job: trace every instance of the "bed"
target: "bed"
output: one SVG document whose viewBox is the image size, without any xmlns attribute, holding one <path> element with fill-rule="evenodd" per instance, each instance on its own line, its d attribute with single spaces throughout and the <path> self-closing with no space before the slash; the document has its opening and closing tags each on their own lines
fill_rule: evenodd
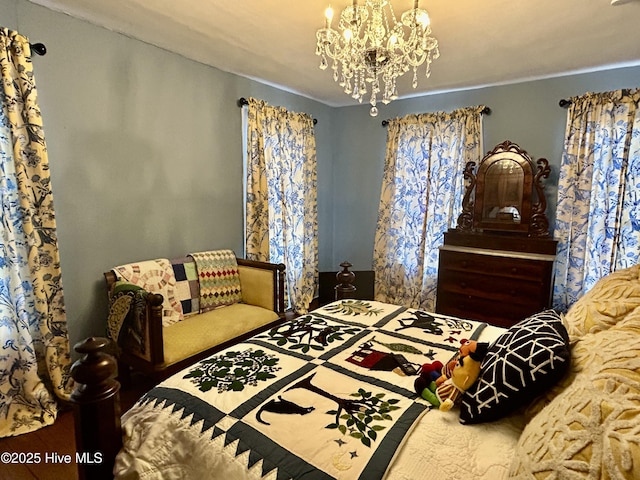
<svg viewBox="0 0 640 480">
<path fill-rule="evenodd" d="M 325 306 L 219 352 L 165 380 L 142 397 L 122 418 L 122 447 L 116 457 L 113 471 L 116 478 L 331 479 L 447 479 L 640 478 L 640 266 L 607 276 L 564 316 L 552 311 L 540 312 L 509 329 L 378 302 L 345 299 Z M 416 366 L 436 360 L 447 362 L 466 338 L 490 343 L 477 383 L 463 394 L 461 403 L 449 412 L 439 411 L 413 391 L 414 375 L 407 375 L 395 360 L 399 353 Z"/>
</svg>

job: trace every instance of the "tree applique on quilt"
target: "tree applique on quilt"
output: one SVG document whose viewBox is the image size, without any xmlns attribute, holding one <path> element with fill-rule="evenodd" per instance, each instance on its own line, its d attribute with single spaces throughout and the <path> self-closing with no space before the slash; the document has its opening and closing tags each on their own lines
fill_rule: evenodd
<svg viewBox="0 0 640 480">
<path fill-rule="evenodd" d="M 307 315 L 272 328 L 267 334 L 257 338 L 267 338 L 281 347 L 285 347 L 291 350 L 297 350 L 303 353 L 307 353 L 311 350 L 322 351 L 333 342 L 344 340 L 344 336 L 352 336 L 360 332 L 361 328 L 350 326 L 331 325 L 324 319 Z"/>
<path fill-rule="evenodd" d="M 338 430 L 344 435 L 348 435 L 361 441 L 365 446 L 370 447 L 377 438 L 379 432 L 387 428 L 384 422 L 392 422 L 393 418 L 390 413 L 401 408 L 395 405 L 400 401 L 396 399 L 384 400 L 385 393 L 374 394 L 361 388 L 349 396 L 353 398 L 340 398 L 312 384 L 314 374 L 298 382 L 288 389 L 303 388 L 334 401 L 338 407 L 334 410 L 330 410 L 325 413 L 332 416 L 334 420 L 324 428 Z"/>
<path fill-rule="evenodd" d="M 348 299 L 350 300 L 342 300 L 341 302 L 329 305 L 324 308 L 327 312 L 336 314 L 351 315 L 356 316 L 360 315 L 369 316 L 378 315 L 384 311 L 380 308 L 374 308 L 372 304 L 366 301 Z"/>
<path fill-rule="evenodd" d="M 204 393 L 216 387 L 219 393 L 227 391 L 242 391 L 246 385 L 257 386 L 259 382 L 268 380 L 275 377 L 274 372 L 282 369 L 276 365 L 279 361 L 276 355 L 268 354 L 261 350 L 248 349 L 243 351 L 229 351 L 223 354 L 214 356 L 202 361 L 183 378 L 189 379 Z"/>
</svg>

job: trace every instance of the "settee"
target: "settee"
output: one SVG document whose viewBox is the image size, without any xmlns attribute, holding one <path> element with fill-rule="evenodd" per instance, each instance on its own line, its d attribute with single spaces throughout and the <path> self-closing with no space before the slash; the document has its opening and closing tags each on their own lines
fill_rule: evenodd
<svg viewBox="0 0 640 480">
<path fill-rule="evenodd" d="M 283 320 L 285 315 L 284 294 L 285 265 L 237 258 L 231 249 L 195 253 L 176 259 L 157 259 L 118 266 L 104 273 L 108 289 L 109 309 L 107 336 L 114 342 L 121 380 L 127 380 L 131 368 L 146 374 L 162 378 L 228 345 L 272 326 Z"/>
</svg>

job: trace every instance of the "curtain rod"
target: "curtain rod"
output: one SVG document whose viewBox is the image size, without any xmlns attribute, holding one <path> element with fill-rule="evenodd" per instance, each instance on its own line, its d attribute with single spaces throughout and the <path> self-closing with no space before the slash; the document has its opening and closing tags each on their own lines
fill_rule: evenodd
<svg viewBox="0 0 640 480">
<path fill-rule="evenodd" d="M 244 106 L 248 105 L 248 103 L 249 103 L 247 99 L 243 97 L 242 97 L 238 99 L 237 102 L 238 107 L 242 108 Z M 313 118 L 313 124 L 316 125 L 317 123 L 317 119 Z"/>
<path fill-rule="evenodd" d="M 37 55 L 42 56 L 46 55 L 47 51 L 46 46 L 42 43 L 29 43 L 30 47 L 32 51 L 36 53 Z"/>
<path fill-rule="evenodd" d="M 563 108 L 566 108 L 570 106 L 572 102 L 570 99 L 561 99 L 559 102 L 559 106 Z"/>
<path fill-rule="evenodd" d="M 481 114 L 489 115 L 491 114 L 491 110 L 489 107 L 485 106 L 481 112 Z M 389 120 L 383 120 L 381 123 L 383 127 L 385 127 L 389 124 Z"/>
</svg>

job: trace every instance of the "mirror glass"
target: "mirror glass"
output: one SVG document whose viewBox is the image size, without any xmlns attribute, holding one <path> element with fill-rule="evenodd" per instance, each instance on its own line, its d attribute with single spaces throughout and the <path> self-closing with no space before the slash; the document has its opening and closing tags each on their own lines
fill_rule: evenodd
<svg viewBox="0 0 640 480">
<path fill-rule="evenodd" d="M 483 231 L 500 232 L 507 234 L 518 234 L 543 237 L 549 235 L 549 223 L 545 213 L 546 207 L 546 199 L 542 179 L 549 177 L 550 169 L 547 159 L 539 158 L 535 163 L 529 155 L 515 143 L 507 140 L 497 145 L 482 158 L 478 165 L 473 161 L 467 162 L 464 172 L 466 187 L 462 205 L 462 212 L 459 216 L 456 229 L 478 233 Z"/>
<path fill-rule="evenodd" d="M 508 223 L 520 224 L 521 220 L 522 204 L 525 174 L 522 167 L 519 163 L 511 159 L 506 158 L 494 162 L 486 171 L 484 181 L 483 217 L 491 222 Z"/>
</svg>

